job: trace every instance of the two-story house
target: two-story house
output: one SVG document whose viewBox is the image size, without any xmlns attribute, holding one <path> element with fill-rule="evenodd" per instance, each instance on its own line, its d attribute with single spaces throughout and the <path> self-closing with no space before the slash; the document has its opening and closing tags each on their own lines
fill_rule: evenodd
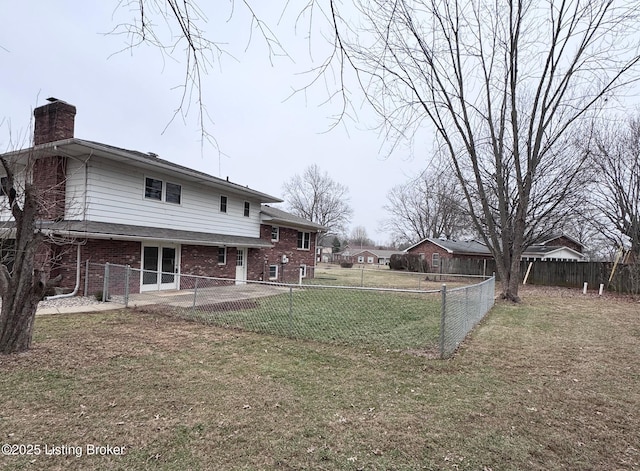
<svg viewBox="0 0 640 471">
<path fill-rule="evenodd" d="M 28 178 L 44 190 L 39 228 L 48 235 L 53 275 L 62 274 L 61 287 L 72 288 L 77 280 L 78 262 L 113 263 L 142 269 L 137 285 L 140 290 L 180 289 L 180 273 L 245 280 L 297 281 L 300 275 L 313 277 L 316 239 L 324 227 L 266 205 L 281 202 L 280 198 L 158 158 L 155 154 L 138 152 L 74 137 L 75 106 L 51 97 L 49 103 L 34 110 L 34 147 L 3 154 L 11 164 L 18 179 Z M 0 211 L 0 218 L 10 226 L 10 213 L 5 203 Z"/>
</svg>

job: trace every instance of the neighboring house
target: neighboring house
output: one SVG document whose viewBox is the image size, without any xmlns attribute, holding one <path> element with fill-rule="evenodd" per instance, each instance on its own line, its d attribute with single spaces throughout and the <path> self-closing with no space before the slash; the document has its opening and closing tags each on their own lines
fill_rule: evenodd
<svg viewBox="0 0 640 471">
<path fill-rule="evenodd" d="M 389 265 L 390 259 L 392 254 L 398 253 L 398 251 L 378 249 L 364 249 L 360 250 L 355 250 L 351 255 L 352 260 L 356 263 L 374 265 L 372 264 L 381 265 Z"/>
<path fill-rule="evenodd" d="M 76 281 L 77 261 L 127 265 L 144 270 L 133 284 L 141 291 L 181 288 L 180 274 L 186 274 L 230 278 L 240 281 L 269 279 L 288 282 L 297 281 L 300 275 L 314 276 L 316 237 L 323 227 L 266 205 L 281 202 L 279 198 L 158 158 L 155 154 L 133 151 L 74 137 L 75 107 L 60 100 L 49 99 L 50 103 L 35 109 L 34 147 L 4 154 L 5 158 L 14 165 L 17 180 L 27 178 L 28 161 L 34 161 L 30 178 L 47 200 L 39 227 L 54 240 L 65 241 L 66 245 L 52 244 L 47 248 L 57 265 L 49 267 L 53 275 L 62 274 L 61 287 L 73 288 Z M 0 214 L 6 228 L 12 224 L 6 203 Z M 89 279 L 90 293 L 101 288 L 100 279 Z"/>
<path fill-rule="evenodd" d="M 458 258 L 487 259 L 491 258 L 490 253 L 485 245 L 475 240 L 465 241 L 445 240 L 433 238 L 427 238 L 405 249 L 405 252 L 418 255 L 427 261 L 431 271 L 438 271 L 441 266 L 441 260 Z"/>
<path fill-rule="evenodd" d="M 491 259 L 492 255 L 485 244 L 476 240 L 464 241 L 446 240 L 431 238 L 427 238 L 407 248 L 405 252 L 419 255 L 428 261 L 431 270 L 436 270 L 440 268 L 442 259 Z M 522 256 L 522 260 L 529 261 L 584 261 L 585 257 L 582 253 L 582 245 L 578 242 L 565 235 L 557 235 L 540 240 L 526 248 Z"/>
<path fill-rule="evenodd" d="M 333 247 L 331 246 L 326 246 L 320 245 L 316 247 L 317 261 L 325 263 L 329 263 L 333 262 L 334 258 Z"/>
<path fill-rule="evenodd" d="M 353 248 L 348 245 L 347 244 L 339 255 L 341 260 L 361 264 L 365 264 L 388 265 L 390 261 L 391 255 L 398 253 L 401 251 L 393 250 L 380 249 L 373 247 L 367 247 Z"/>
</svg>

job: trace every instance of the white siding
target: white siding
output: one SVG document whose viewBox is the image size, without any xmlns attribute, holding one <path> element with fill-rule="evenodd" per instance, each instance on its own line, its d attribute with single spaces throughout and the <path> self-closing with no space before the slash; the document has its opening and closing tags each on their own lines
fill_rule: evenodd
<svg viewBox="0 0 640 471">
<path fill-rule="evenodd" d="M 65 213 L 65 219 L 72 220 L 83 220 L 86 202 L 85 179 L 85 165 L 79 160 L 67 158 L 66 175 Z"/>
<path fill-rule="evenodd" d="M 251 206 L 250 217 L 243 216 L 245 199 L 233 194 L 225 194 L 228 198 L 227 213 L 220 213 L 219 208 L 220 192 L 202 185 L 185 181 L 162 172 L 147 172 L 141 169 L 104 160 L 91 160 L 88 165 L 86 220 L 93 221 L 216 233 L 242 236 L 259 237 L 259 216 L 260 202 L 250 200 Z M 182 185 L 181 205 L 144 198 L 145 176 Z M 77 185 L 71 185 L 69 191 L 77 191 Z"/>
<path fill-rule="evenodd" d="M 26 176 L 25 167 L 20 165 L 14 168 L 14 182 L 17 192 L 17 198 L 18 204 L 22 206 L 24 202 L 24 187 Z M 0 193 L 0 221 L 14 221 L 8 201 L 8 197 Z M 2 169 L 0 176 L 6 176 L 6 172 Z"/>
<path fill-rule="evenodd" d="M 544 257 L 544 259 L 548 259 L 571 260 L 582 260 L 583 258 L 579 256 L 574 252 L 566 248 L 562 248 L 548 253 Z"/>
</svg>

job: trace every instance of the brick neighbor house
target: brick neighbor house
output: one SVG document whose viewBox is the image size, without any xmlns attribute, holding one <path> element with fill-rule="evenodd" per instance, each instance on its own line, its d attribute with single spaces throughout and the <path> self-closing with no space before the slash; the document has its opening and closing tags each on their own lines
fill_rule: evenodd
<svg viewBox="0 0 640 471">
<path fill-rule="evenodd" d="M 274 280 L 289 282 L 314 275 L 316 238 L 324 227 L 269 206 L 282 199 L 159 158 L 155 154 L 139 152 L 74 137 L 75 106 L 50 97 L 49 103 L 34 110 L 34 147 L 3 154 L 13 167 L 17 182 L 29 178 L 44 196 L 39 229 L 49 236 L 49 254 L 56 263 L 49 266 L 53 275 L 62 274 L 61 287 L 71 290 L 76 284 L 77 266 L 86 262 L 121 264 L 141 269 L 137 280 L 131 284 L 141 291 L 180 289 L 180 273 L 245 280 Z M 4 242 L 10 242 L 12 218 L 3 192 L 4 204 L 0 206 L 0 220 L 8 231 L 3 231 Z M 100 280 L 90 280 L 89 293 L 101 289 Z"/>
<path fill-rule="evenodd" d="M 441 260 L 446 259 L 493 259 L 492 255 L 485 244 L 476 240 L 462 241 L 427 238 L 407 248 L 404 252 L 419 255 L 429 263 L 430 269 L 436 271 L 440 268 Z M 555 234 L 539 239 L 533 244 L 526 248 L 522 256 L 522 260 L 529 261 L 565 261 L 569 260 L 584 261 L 583 248 L 582 244 L 574 239 L 564 234 Z"/>
</svg>

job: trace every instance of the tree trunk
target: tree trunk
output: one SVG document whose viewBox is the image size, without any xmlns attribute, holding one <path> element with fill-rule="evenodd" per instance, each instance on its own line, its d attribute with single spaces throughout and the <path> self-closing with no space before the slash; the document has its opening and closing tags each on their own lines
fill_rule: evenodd
<svg viewBox="0 0 640 471">
<path fill-rule="evenodd" d="M 30 349 L 33 333 L 33 329 L 36 311 L 41 295 L 35 295 L 35 293 L 19 293 L 8 293 L 3 296 L 2 307 L 0 314 L 0 353 L 7 354 L 22 352 Z"/>
<path fill-rule="evenodd" d="M 2 299 L 2 306 L 0 310 L 0 353 L 7 354 L 26 351 L 30 348 L 36 311 L 39 302 L 43 297 L 48 286 L 56 280 L 49 280 L 49 273 L 45 268 L 49 254 L 48 248 L 43 245 L 43 234 L 35 229 L 40 209 L 37 191 L 29 184 L 25 184 L 22 208 L 18 203 L 14 186 L 12 168 L 2 159 L 2 164 L 7 174 L 9 193 L 8 203 L 15 221 L 15 257 L 11 274 L 5 265 L 0 264 L 0 295 Z"/>
<path fill-rule="evenodd" d="M 509 272 L 509 276 L 507 284 L 503 284 L 503 289 L 502 298 L 511 301 L 518 304 L 521 300 L 518 294 L 519 287 L 520 281 L 520 256 L 512 258 L 511 266 Z"/>
</svg>

